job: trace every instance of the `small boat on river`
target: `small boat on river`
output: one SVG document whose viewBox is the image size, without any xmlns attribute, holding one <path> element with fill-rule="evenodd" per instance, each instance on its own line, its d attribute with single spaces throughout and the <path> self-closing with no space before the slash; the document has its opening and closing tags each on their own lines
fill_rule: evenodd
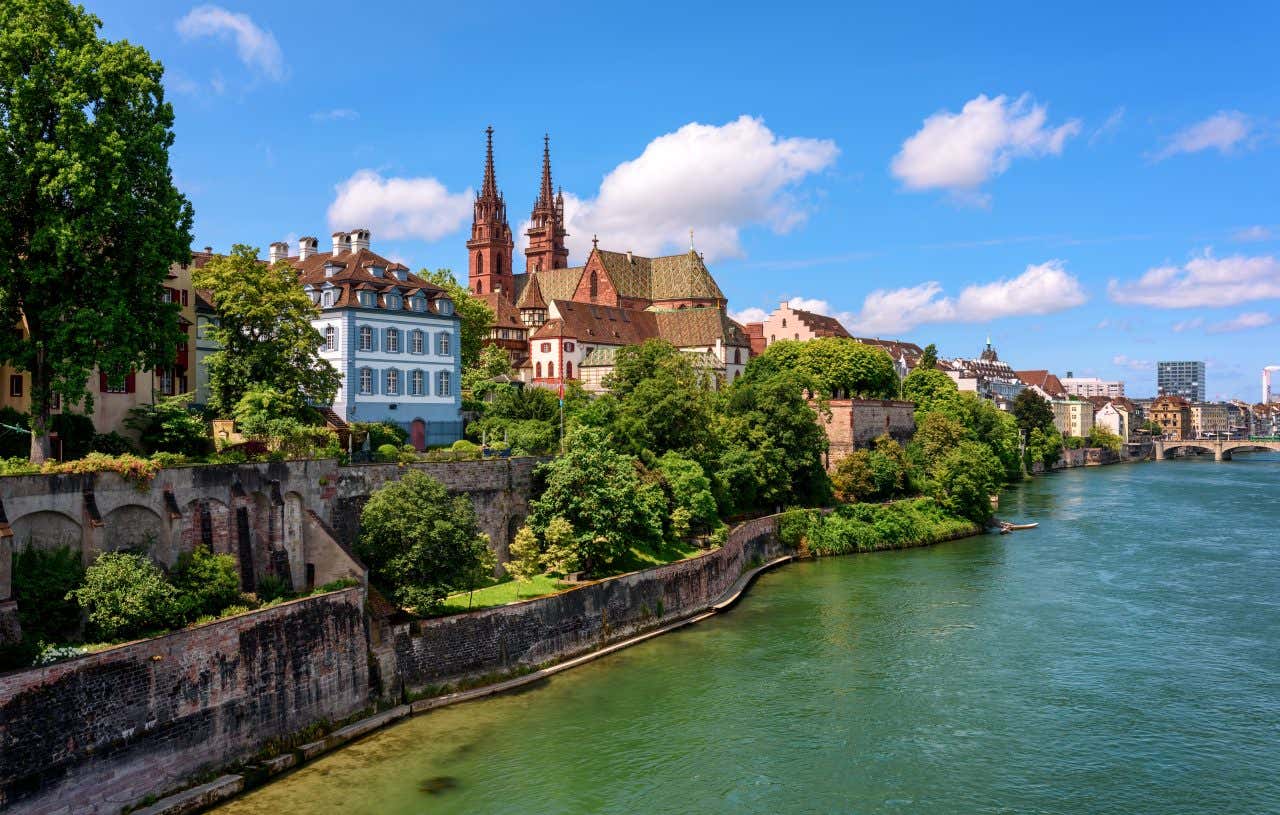
<svg viewBox="0 0 1280 815">
<path fill-rule="evenodd" d="M 998 526 L 1001 534 L 1005 534 L 1014 531 L 1033 529 L 1038 527 L 1038 522 L 1020 524 L 1016 524 L 1008 522 L 1001 522 Z"/>
</svg>

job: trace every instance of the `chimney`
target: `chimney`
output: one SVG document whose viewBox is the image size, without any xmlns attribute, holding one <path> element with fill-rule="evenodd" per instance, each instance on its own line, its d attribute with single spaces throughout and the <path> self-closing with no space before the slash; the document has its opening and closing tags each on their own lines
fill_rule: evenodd
<svg viewBox="0 0 1280 815">
<path fill-rule="evenodd" d="M 318 247 L 318 241 L 316 237 L 310 236 L 306 236 L 299 239 L 299 260 L 304 261 L 311 256 L 317 253 Z"/>
<path fill-rule="evenodd" d="M 287 242 L 273 242 L 269 247 L 269 263 L 273 265 L 279 261 L 288 257 L 288 252 L 289 248 Z"/>
<path fill-rule="evenodd" d="M 344 252 L 348 246 L 348 237 L 347 233 L 341 232 L 336 232 L 331 235 L 333 240 L 332 247 L 332 255 L 336 257 Z"/>
<path fill-rule="evenodd" d="M 634 264 L 633 255 L 632 250 L 628 249 L 627 254 L 628 264 Z"/>
<path fill-rule="evenodd" d="M 203 251 L 207 254 L 212 254 L 213 251 L 211 246 L 206 246 Z"/>
<path fill-rule="evenodd" d="M 366 228 L 358 228 L 349 234 L 350 251 L 356 252 L 362 249 L 366 250 L 370 249 L 370 230 Z"/>
</svg>

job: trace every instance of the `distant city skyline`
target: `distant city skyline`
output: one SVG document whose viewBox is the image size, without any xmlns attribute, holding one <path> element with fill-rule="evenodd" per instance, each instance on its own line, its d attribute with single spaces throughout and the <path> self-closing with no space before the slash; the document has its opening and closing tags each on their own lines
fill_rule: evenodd
<svg viewBox="0 0 1280 815">
<path fill-rule="evenodd" d="M 318 0 L 303 15 L 283 0 L 215 4 L 90 0 L 109 37 L 138 42 L 163 61 L 176 116 L 175 179 L 196 206 L 196 246 L 259 245 L 330 229 L 368 228 L 389 255 L 416 268 L 450 267 L 463 276 L 472 195 L 480 186 L 485 126 L 494 125 L 497 162 L 521 252 L 524 220 L 536 195 L 543 134 L 550 133 L 558 184 L 565 192 L 571 262 L 583 261 L 593 233 L 608 247 L 651 254 L 688 247 L 690 227 L 736 314 L 749 318 L 785 299 L 841 318 L 855 334 L 937 344 L 944 355 L 976 357 L 987 334 L 1016 365 L 1127 381 L 1129 394 L 1154 394 L 1157 359 L 1204 359 L 1212 398 L 1256 398 L 1261 367 L 1276 363 L 1280 227 L 1277 107 L 1268 38 L 1280 16 L 1273 6 L 1110 8 L 1104 24 L 1078 9 L 1029 7 L 991 11 L 795 6 L 783 13 L 652 4 L 642 13 L 573 2 L 548 9 L 499 2 L 482 8 L 424 7 L 375 0 L 360 7 Z M 608 57 L 539 74 L 530 55 L 574 43 L 607 44 Z M 1168 53 L 1195 53 L 1195 60 L 1168 60 Z"/>
</svg>

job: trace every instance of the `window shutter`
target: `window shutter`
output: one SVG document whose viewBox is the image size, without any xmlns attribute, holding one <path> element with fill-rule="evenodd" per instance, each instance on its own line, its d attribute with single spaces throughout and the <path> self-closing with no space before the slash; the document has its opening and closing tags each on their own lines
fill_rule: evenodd
<svg viewBox="0 0 1280 815">
<path fill-rule="evenodd" d="M 125 393 L 135 393 L 136 389 L 136 373 L 129 373 L 125 379 Z"/>
<path fill-rule="evenodd" d="M 99 377 L 99 392 L 106 393 L 108 389 L 108 382 L 106 374 L 100 372 Z"/>
</svg>

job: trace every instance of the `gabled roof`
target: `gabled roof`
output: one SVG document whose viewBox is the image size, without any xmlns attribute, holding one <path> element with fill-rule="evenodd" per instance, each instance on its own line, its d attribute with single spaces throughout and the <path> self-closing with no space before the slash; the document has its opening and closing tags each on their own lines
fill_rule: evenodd
<svg viewBox="0 0 1280 815">
<path fill-rule="evenodd" d="M 1025 386 L 1038 388 L 1045 393 L 1054 398 L 1065 398 L 1067 394 L 1065 388 L 1057 376 L 1046 370 L 1015 371 L 1015 373 Z"/>
<path fill-rule="evenodd" d="M 902 341 L 873 338 L 853 337 L 854 340 L 860 343 L 880 348 L 888 353 L 895 361 L 900 358 L 905 358 L 908 366 L 914 368 L 923 353 L 923 349 L 916 344 Z"/>
<path fill-rule="evenodd" d="M 792 312 L 800 322 L 806 326 L 816 337 L 831 337 L 848 338 L 852 336 L 836 318 L 812 312 L 793 308 Z"/>
<path fill-rule="evenodd" d="M 517 280 L 525 278 L 517 303 L 518 308 L 544 308 L 554 300 L 570 300 L 576 291 L 583 272 L 583 266 L 539 271 L 517 276 Z M 529 304 L 540 300 L 544 305 Z M 533 285 L 532 278 L 537 278 L 537 286 Z M 533 301 L 536 292 L 537 301 Z"/>
<path fill-rule="evenodd" d="M 494 326 L 505 328 L 524 328 L 518 309 L 508 301 L 503 292 L 490 292 L 485 294 L 473 296 L 485 303 L 494 313 L 495 317 Z"/>
<path fill-rule="evenodd" d="M 548 320 L 532 335 L 531 340 L 555 337 L 572 337 L 583 343 L 611 345 L 637 345 L 658 336 L 657 323 L 654 313 L 645 311 L 622 309 L 558 299 L 553 301 L 556 311 L 561 317 Z"/>
<path fill-rule="evenodd" d="M 741 325 L 729 318 L 723 308 L 713 307 L 698 307 L 685 309 L 654 311 L 659 336 L 678 347 L 713 347 L 718 339 L 725 346 L 749 347 L 750 342 L 745 330 Z"/>
<path fill-rule="evenodd" d="M 707 269 L 701 257 L 693 251 L 677 255 L 650 258 L 632 254 L 593 249 L 620 297 L 654 301 L 696 299 L 711 299 L 724 302 L 726 298 Z"/>
</svg>

